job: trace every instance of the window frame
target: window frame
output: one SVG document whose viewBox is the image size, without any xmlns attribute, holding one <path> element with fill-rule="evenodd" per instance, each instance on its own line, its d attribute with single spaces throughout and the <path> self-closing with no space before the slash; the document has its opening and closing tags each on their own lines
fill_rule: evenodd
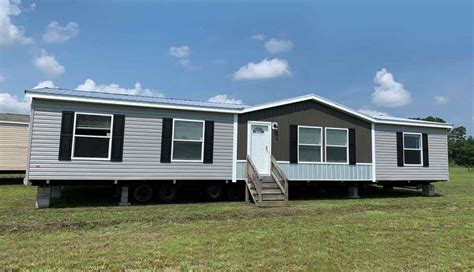
<svg viewBox="0 0 474 272">
<path fill-rule="evenodd" d="M 323 127 L 316 126 L 312 126 L 298 125 L 297 128 L 298 128 L 297 145 L 297 157 L 298 163 L 309 164 L 319 164 L 324 163 L 323 158 Z M 320 131 L 320 143 L 319 145 L 315 144 L 300 144 L 300 128 L 306 128 L 319 129 Z M 319 146 L 320 148 L 320 161 L 318 162 L 308 161 L 304 161 L 300 160 L 300 145 L 309 146 Z"/>
<path fill-rule="evenodd" d="M 343 164 L 348 165 L 349 163 L 349 129 L 347 128 L 326 127 L 325 127 L 324 136 L 324 144 L 325 148 L 324 149 L 325 153 L 324 155 L 325 161 L 326 163 L 335 164 Z M 346 149 L 346 162 L 328 162 L 327 160 L 327 156 L 328 152 L 327 151 L 328 147 L 345 147 Z M 341 130 L 346 131 L 346 144 L 344 145 L 328 145 L 327 142 L 327 134 L 328 136 L 327 130 Z"/>
<path fill-rule="evenodd" d="M 112 114 L 93 113 L 87 112 L 74 112 L 74 120 L 73 133 L 71 155 L 71 160 L 89 160 L 106 161 L 111 161 L 112 145 L 113 131 L 114 115 Z M 106 116 L 111 118 L 110 128 L 110 132 L 109 136 L 98 136 L 84 135 L 80 134 L 76 135 L 77 121 L 77 115 L 83 115 L 102 116 Z M 107 158 L 85 157 L 76 157 L 75 154 L 75 148 L 76 136 L 80 137 L 95 138 L 109 138 L 108 151 L 108 156 Z"/>
<path fill-rule="evenodd" d="M 205 132 L 205 120 L 187 119 L 185 119 L 173 118 L 172 136 L 171 139 L 171 162 L 196 162 L 203 163 L 204 161 L 204 154 Z M 202 140 L 183 140 L 179 139 L 175 140 L 175 127 L 176 129 L 175 122 L 177 121 L 192 122 L 197 123 L 201 123 L 202 125 Z M 174 158 L 174 145 L 175 141 L 188 142 L 201 142 L 201 158 L 198 160 L 175 159 Z"/>
<path fill-rule="evenodd" d="M 403 164 L 404 166 L 413 167 L 418 167 L 423 166 L 423 146 L 422 133 L 414 132 L 404 132 L 402 133 L 403 153 Z M 420 151 L 420 164 L 412 164 L 408 163 L 408 165 L 405 161 L 406 157 L 405 154 L 405 150 L 411 150 Z M 419 148 L 405 148 L 405 135 L 415 135 L 419 136 Z"/>
</svg>

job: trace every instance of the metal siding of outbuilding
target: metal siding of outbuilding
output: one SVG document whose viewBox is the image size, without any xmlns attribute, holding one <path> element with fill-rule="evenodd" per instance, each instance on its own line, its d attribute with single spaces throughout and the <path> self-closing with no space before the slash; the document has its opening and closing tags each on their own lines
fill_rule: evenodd
<svg viewBox="0 0 474 272">
<path fill-rule="evenodd" d="M 449 176 L 448 159 L 447 130 L 439 128 L 427 128 L 407 126 L 389 125 L 385 125 L 375 124 L 375 138 L 376 180 L 425 180 L 429 181 L 448 180 Z M 428 133 L 429 161 L 429 167 L 418 166 L 414 167 L 409 166 L 401 167 L 397 167 L 397 149 L 396 132 L 409 132 Z"/>
<path fill-rule="evenodd" d="M 290 125 L 295 125 L 318 126 L 323 127 L 324 134 L 324 127 L 356 128 L 356 147 L 357 145 L 356 158 L 358 163 L 372 163 L 371 140 L 371 123 L 316 102 L 314 101 L 304 101 L 302 102 L 294 103 L 239 115 L 238 126 L 238 160 L 245 160 L 247 151 L 247 121 L 265 121 L 278 122 L 278 131 L 272 134 L 272 154 L 278 161 L 289 161 L 289 133 Z"/>
<path fill-rule="evenodd" d="M 28 142 L 28 124 L 14 124 L 0 123 L 0 171 L 26 171 L 26 162 Z"/>
<path fill-rule="evenodd" d="M 174 110 L 167 110 L 122 106 L 117 106 L 40 100 L 36 100 L 30 152 L 29 180 L 123 180 L 194 179 L 198 180 L 211 179 L 232 179 L 233 115 L 229 114 L 194 112 Z M 64 110 L 80 112 L 120 114 L 125 114 L 125 131 L 123 153 L 123 162 L 83 160 L 59 161 L 58 154 L 61 120 L 61 113 Z M 161 138 L 162 117 L 207 120 L 215 120 L 214 153 L 214 164 L 207 164 L 191 162 L 175 162 L 164 164 L 160 164 Z"/>
</svg>

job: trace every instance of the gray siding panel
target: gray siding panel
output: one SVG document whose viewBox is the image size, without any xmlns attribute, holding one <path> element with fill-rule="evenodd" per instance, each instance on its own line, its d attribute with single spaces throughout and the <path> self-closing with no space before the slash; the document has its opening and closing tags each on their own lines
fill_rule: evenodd
<svg viewBox="0 0 474 272">
<path fill-rule="evenodd" d="M 95 180 L 186 179 L 231 179 L 232 173 L 233 114 L 192 112 L 186 111 L 153 109 L 133 107 L 100 105 L 81 103 L 55 102 L 44 100 L 36 100 L 34 104 L 34 123 L 32 130 L 31 149 L 29 175 L 29 180 Z M 123 158 L 123 162 L 100 161 L 84 160 L 58 161 L 58 154 L 60 134 L 61 114 L 64 109 L 79 112 L 122 114 L 126 114 Z M 163 117 L 205 120 L 215 120 L 214 153 L 214 164 L 187 162 L 160 163 L 161 143 L 161 126 Z"/>
<path fill-rule="evenodd" d="M 372 181 L 372 165 L 368 164 L 360 165 L 334 164 L 292 164 L 279 162 L 279 166 L 288 177 L 289 180 L 297 180 L 342 181 Z M 240 160 L 237 164 L 237 179 L 246 179 L 246 163 Z"/>
<path fill-rule="evenodd" d="M 376 179 L 379 180 L 448 180 L 449 177 L 448 164 L 447 130 L 445 129 L 412 127 L 392 125 L 375 125 L 375 146 L 376 168 Z M 428 133 L 429 161 L 429 167 L 413 167 L 409 166 L 401 167 L 397 167 L 397 155 L 396 132 L 409 132 Z"/>
</svg>

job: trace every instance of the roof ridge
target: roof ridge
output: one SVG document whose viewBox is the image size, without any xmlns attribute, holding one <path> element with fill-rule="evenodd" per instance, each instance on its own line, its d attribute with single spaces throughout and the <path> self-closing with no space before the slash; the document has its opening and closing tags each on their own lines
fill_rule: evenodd
<svg viewBox="0 0 474 272">
<path fill-rule="evenodd" d="M 152 95 L 138 95 L 123 93 L 121 93 L 103 92 L 95 90 L 89 91 L 76 89 L 56 88 L 46 87 L 42 87 L 44 88 L 33 89 L 29 89 L 26 91 L 33 91 L 41 89 L 57 90 L 68 91 L 74 91 L 88 93 L 104 94 L 121 95 L 132 97 L 143 98 L 152 98 L 168 100 L 177 101 L 195 102 L 210 103 L 216 104 L 233 105 L 240 105 L 244 107 L 249 105 L 235 103 L 225 102 L 214 102 L 202 100 L 192 99 L 184 99 L 172 97 L 168 97 Z"/>
</svg>

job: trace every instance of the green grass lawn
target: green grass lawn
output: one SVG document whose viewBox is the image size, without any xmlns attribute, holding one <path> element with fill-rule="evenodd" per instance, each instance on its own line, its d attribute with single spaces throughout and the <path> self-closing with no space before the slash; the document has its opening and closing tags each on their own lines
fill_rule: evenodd
<svg viewBox="0 0 474 272">
<path fill-rule="evenodd" d="M 134 206 L 125 207 L 96 205 L 92 207 L 68 207 L 39 210 L 34 209 L 35 188 L 19 185 L 0 186 L 0 269 L 7 269 L 124 269 L 147 268 L 169 270 L 305 270 L 474 270 L 474 175 L 461 168 L 451 168 L 451 182 L 435 184 L 440 197 L 422 197 L 420 193 L 401 190 L 390 193 L 367 192 L 363 198 L 355 200 L 329 198 L 291 201 L 290 207 L 278 208 L 256 208 L 249 204 L 239 202 Z"/>
</svg>

